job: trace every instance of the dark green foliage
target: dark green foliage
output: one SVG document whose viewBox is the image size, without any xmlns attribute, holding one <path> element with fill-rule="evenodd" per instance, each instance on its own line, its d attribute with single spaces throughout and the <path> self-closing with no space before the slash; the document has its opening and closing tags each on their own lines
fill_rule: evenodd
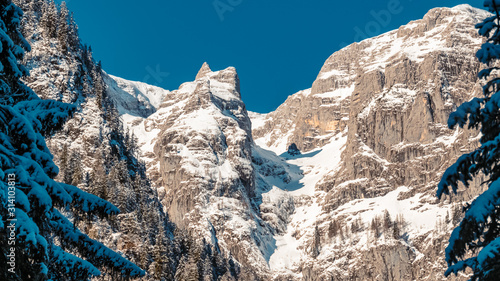
<svg viewBox="0 0 500 281">
<path fill-rule="evenodd" d="M 28 66 L 42 75 L 46 73 L 57 73 L 65 79 L 54 82 L 53 87 L 41 88 L 36 93 L 44 98 L 51 98 L 72 103 L 78 107 L 74 117 L 62 128 L 47 132 L 61 169 L 59 180 L 68 184 L 77 185 L 86 191 L 110 201 L 121 210 L 121 214 L 102 221 L 97 213 L 91 212 L 80 214 L 71 207 L 67 211 L 72 213 L 75 225 L 91 238 L 106 241 L 110 245 L 117 248 L 131 261 L 148 271 L 145 280 L 173 280 L 176 274 L 187 275 L 197 274 L 205 280 L 219 280 L 223 275 L 236 279 L 239 272 L 239 265 L 210 246 L 207 242 L 196 241 L 189 235 L 175 228 L 169 221 L 159 201 L 157 192 L 147 178 L 145 164 L 137 159 L 139 152 L 136 137 L 123 129 L 123 125 L 117 110 L 107 93 L 101 63 L 94 60 L 91 47 L 80 43 L 77 27 L 71 14 L 64 3 L 59 6 L 50 1 L 42 0 L 18 0 L 28 16 L 23 21 L 26 26 L 22 30 L 31 41 L 37 43 L 37 56 L 29 55 Z M 118 280 L 119 274 L 104 267 L 100 268 L 102 275 L 96 280 Z M 89 125 L 98 129 L 100 133 L 88 134 L 84 127 Z M 82 113 L 90 108 L 96 115 L 88 116 Z M 68 69 L 60 70 L 57 65 L 69 65 Z M 27 77 L 28 83 L 38 81 L 34 78 Z M 78 202 L 78 206 L 86 207 L 85 202 Z M 78 275 L 74 280 L 81 280 L 86 278 Z M 48 75 L 48 80 L 52 81 L 52 75 Z M 111 237 L 118 237 L 115 241 Z"/>
<path fill-rule="evenodd" d="M 58 16 L 57 27 L 57 38 L 59 42 L 59 47 L 61 51 L 66 52 L 68 51 L 70 43 L 70 27 L 71 29 L 70 22 L 70 14 L 68 10 L 65 2 L 62 2 Z"/>
<path fill-rule="evenodd" d="M 359 215 L 353 222 L 351 225 L 351 232 L 353 233 L 357 233 L 363 231 L 364 227 L 364 223 Z"/>
<path fill-rule="evenodd" d="M 19 22 L 22 15 L 22 11 L 10 1 L 2 0 L 0 3 L 0 28 L 6 35 L 0 35 L 0 64 L 2 67 L 0 74 L 0 104 L 13 104 L 20 101 L 36 97 L 34 93 L 22 83 L 20 82 L 20 78 L 28 74 L 27 70 L 23 65 L 16 63 L 24 57 L 25 50 L 30 50 L 30 46 L 18 30 Z"/>
<path fill-rule="evenodd" d="M 451 221 L 453 225 L 454 226 L 455 226 L 460 222 L 462 215 L 462 206 L 458 205 L 460 204 L 455 204 L 452 209 Z"/>
<path fill-rule="evenodd" d="M 296 144 L 294 143 L 292 143 L 288 148 L 287 153 L 293 156 L 300 155 L 301 153 Z"/>
<path fill-rule="evenodd" d="M 78 186 L 82 183 L 83 177 L 83 171 L 80 153 L 78 151 L 74 150 L 71 156 L 70 161 L 70 166 L 72 170 L 71 181 L 70 185 Z"/>
<path fill-rule="evenodd" d="M 393 222 L 392 235 L 394 239 L 400 239 L 403 234 L 405 227 L 405 223 L 406 225 L 404 218 L 402 214 L 398 214 L 400 215 L 397 215 L 395 221 Z"/>
<path fill-rule="evenodd" d="M 231 255 L 227 258 L 225 258 L 211 245 L 207 243 L 204 239 L 200 242 L 196 242 L 190 238 L 184 233 L 178 230 L 176 233 L 176 239 L 173 241 L 174 251 L 170 253 L 175 257 L 179 259 L 180 263 L 176 264 L 175 276 L 173 280 L 184 281 L 193 280 L 212 281 L 219 280 L 223 276 L 231 276 L 232 280 L 237 280 L 240 273 L 240 268 L 234 261 Z M 165 279 L 169 280 L 173 279 Z"/>
</svg>

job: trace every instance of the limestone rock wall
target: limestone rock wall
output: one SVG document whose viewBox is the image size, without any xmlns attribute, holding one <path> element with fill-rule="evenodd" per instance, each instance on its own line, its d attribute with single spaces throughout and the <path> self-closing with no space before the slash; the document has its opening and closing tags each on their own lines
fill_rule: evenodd
<svg viewBox="0 0 500 281">
<path fill-rule="evenodd" d="M 420 20 L 414 21 L 391 32 L 353 44 L 335 53 L 327 59 L 311 89 L 305 90 L 289 97 L 277 110 L 266 115 L 260 125 L 253 132 L 254 137 L 277 151 L 295 142 L 302 152 L 322 148 L 335 133 L 342 132 L 347 138 L 340 163 L 317 184 L 315 200 L 321 203 L 323 214 L 317 218 L 325 254 L 306 258 L 290 272 L 277 275 L 274 280 L 289 280 L 298 273 L 305 280 L 445 280 L 443 275 L 445 269 L 444 252 L 451 228 L 411 235 L 403 239 L 375 241 L 362 245 L 362 238 L 352 238 L 348 241 L 331 241 L 327 235 L 329 221 L 336 219 L 342 222 L 350 217 L 339 217 L 350 201 L 353 205 L 360 199 L 383 197 L 399 187 L 407 187 L 397 196 L 397 200 L 418 198 L 417 210 L 426 204 L 448 208 L 452 202 L 460 204 L 474 197 L 484 189 L 481 178 L 477 179 L 469 190 L 461 190 L 456 197 L 439 202 L 435 196 L 436 187 L 444 171 L 462 154 L 473 150 L 478 144 L 478 131 L 457 129 L 449 130 L 447 124 L 448 116 L 463 102 L 481 94 L 481 84 L 476 75 L 482 67 L 474 56 L 483 41 L 474 28 L 475 24 L 489 14 L 466 5 L 453 8 L 437 8 L 430 11 Z M 446 280 L 466 280 L 465 275 Z M 370 230 L 366 229 L 362 232 L 370 236 Z"/>
<path fill-rule="evenodd" d="M 185 83 L 178 89 L 167 94 L 156 112 L 145 119 L 134 129 L 145 134 L 144 155 L 148 168 L 148 173 L 159 191 L 160 198 L 170 218 L 179 228 L 189 231 L 193 236 L 210 242 L 222 251 L 223 255 L 234 257 L 242 266 L 244 280 L 255 280 L 268 274 L 264 254 L 272 245 L 273 228 L 261 218 L 256 196 L 255 172 L 252 162 L 252 150 L 253 140 L 251 130 L 251 123 L 240 93 L 239 79 L 235 69 L 231 67 L 224 70 L 212 72 L 206 62 L 199 72 L 195 81 Z"/>
</svg>

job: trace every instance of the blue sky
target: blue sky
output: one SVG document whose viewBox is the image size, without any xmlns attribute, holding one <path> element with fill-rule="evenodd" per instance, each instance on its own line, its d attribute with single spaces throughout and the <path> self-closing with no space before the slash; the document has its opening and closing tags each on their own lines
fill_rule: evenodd
<svg viewBox="0 0 500 281">
<path fill-rule="evenodd" d="M 147 82 L 171 90 L 177 89 L 181 83 L 193 80 L 203 62 L 207 61 L 214 71 L 234 65 L 240 75 L 242 96 L 249 110 L 264 113 L 274 110 L 291 94 L 311 86 L 324 62 L 331 54 L 350 43 L 394 29 L 412 20 L 421 18 L 432 7 L 450 7 L 468 2 L 472 6 L 480 7 L 483 1 L 421 0 L 343 1 L 321 0 L 300 1 L 296 0 L 281 1 L 257 0 L 144 0 L 140 1 L 122 0 L 68 0 L 68 5 L 75 15 L 83 41 L 92 46 L 96 59 L 101 60 L 104 68 L 108 73 L 131 80 Z"/>
</svg>

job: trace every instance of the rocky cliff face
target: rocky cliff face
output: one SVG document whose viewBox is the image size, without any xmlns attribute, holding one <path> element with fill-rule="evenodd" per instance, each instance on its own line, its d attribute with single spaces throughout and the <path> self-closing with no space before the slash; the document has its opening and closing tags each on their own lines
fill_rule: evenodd
<svg viewBox="0 0 500 281">
<path fill-rule="evenodd" d="M 166 197 L 169 202 L 169 212 L 174 220 L 181 225 L 190 224 L 183 218 L 194 209 L 196 202 L 193 197 L 197 197 L 201 192 L 213 190 L 217 195 L 231 197 L 237 193 L 244 200 L 253 197 L 255 188 L 254 183 L 254 173 L 251 163 L 251 147 L 252 139 L 250 129 L 250 121 L 246 113 L 244 105 L 239 98 L 239 93 L 236 87 L 237 76 L 234 69 L 228 69 L 218 73 L 211 78 L 203 76 L 191 84 L 183 85 L 178 91 L 172 94 L 175 100 L 168 100 L 174 104 L 182 103 L 180 108 L 169 115 L 163 117 L 159 126 L 161 132 L 153 150 L 159 159 L 160 167 L 161 185 L 167 187 Z M 184 194 L 183 189 L 198 189 L 197 191 Z"/>
<path fill-rule="evenodd" d="M 268 274 L 266 258 L 273 249 L 273 235 L 275 230 L 261 216 L 258 204 L 263 200 L 256 186 L 256 173 L 252 162 L 253 140 L 251 130 L 251 122 L 240 94 L 239 79 L 235 69 L 231 67 L 220 71 L 212 72 L 206 62 L 200 70 L 195 81 L 182 84 L 178 90 L 167 93 L 157 111 L 146 119 L 136 118 L 128 123 L 139 139 L 150 177 L 159 189 L 159 195 L 171 220 L 179 227 L 188 230 L 194 236 L 212 242 L 225 256 L 232 255 L 243 267 L 242 280 L 253 280 Z"/>
<path fill-rule="evenodd" d="M 345 88 L 330 89 L 332 91 L 318 92 L 308 89 L 297 93 L 291 96 L 275 111 L 267 114 L 261 125 L 252 130 L 255 138 L 265 138 L 266 146 L 273 147 L 284 152 L 291 143 L 296 143 L 299 149 L 307 151 L 327 144 L 330 138 L 337 133 L 343 131 L 347 126 L 349 115 L 350 96 L 353 86 L 350 85 Z"/>
<path fill-rule="evenodd" d="M 299 278 L 306 280 L 418 280 L 426 278 L 440 281 L 445 265 L 443 258 L 447 237 L 453 223 L 446 217 L 453 213 L 453 202 L 439 203 L 434 195 L 437 183 L 445 169 L 462 154 L 473 149 L 477 144 L 478 131 L 451 130 L 447 129 L 447 117 L 458 105 L 482 92 L 476 75 L 481 67 L 474 55 L 482 43 L 473 25 L 489 14 L 466 5 L 453 8 L 437 8 L 430 11 L 423 18 L 380 36 L 353 44 L 333 54 L 325 63 L 312 87 L 289 97 L 276 111 L 265 115 L 254 115 L 255 121 L 254 137 L 259 144 L 280 154 L 293 142 L 302 150 L 323 153 L 328 145 L 345 136 L 346 141 L 338 145 L 342 149 L 341 159 L 330 159 L 330 170 L 322 175 L 320 180 L 312 181 L 316 189 L 310 197 L 294 196 L 296 212 L 292 217 L 288 232 L 295 235 L 288 243 L 296 243 L 304 258 L 289 265 L 277 267 L 276 279 Z M 400 215 L 405 216 L 397 237 L 376 230 L 377 216 L 382 216 L 384 209 L 388 210 L 393 221 Z M 304 205 L 316 206 L 322 210 L 317 212 L 313 223 L 306 231 L 300 208 Z M 317 225 L 323 246 L 318 257 L 313 258 L 310 249 L 315 237 L 314 225 Z M 481 188 L 478 182 L 474 188 L 453 198 L 458 205 L 480 192 Z M 424 213 L 431 217 L 424 223 Z M 307 185 L 309 174 L 302 181 Z M 362 223 L 354 221 L 358 215 Z"/>
<path fill-rule="evenodd" d="M 477 132 L 457 130 L 453 132 L 447 129 L 447 117 L 460 104 L 481 92 L 477 78 L 480 67 L 474 55 L 482 42 L 472 26 L 484 15 L 466 6 L 460 6 L 453 9 L 433 9 L 421 20 L 415 21 L 392 32 L 352 45 L 328 59 L 321 73 L 331 73 L 336 71 L 334 61 L 343 61 L 360 55 L 361 59 L 356 60 L 358 76 L 354 79 L 354 88 L 351 98 L 348 127 L 348 139 L 341 170 L 333 177 L 326 178 L 320 189 L 332 191 L 329 198 L 342 197 L 347 200 L 380 195 L 398 186 L 408 186 L 434 189 L 444 168 L 448 166 L 465 150 L 470 150 L 475 144 L 471 139 L 477 136 Z M 333 189 L 337 184 L 356 180 L 363 181 L 346 185 L 344 189 Z M 323 85 L 327 82 L 321 80 L 314 85 Z M 334 205 L 336 200 L 328 200 Z M 329 79 L 335 80 L 335 75 Z"/>
</svg>

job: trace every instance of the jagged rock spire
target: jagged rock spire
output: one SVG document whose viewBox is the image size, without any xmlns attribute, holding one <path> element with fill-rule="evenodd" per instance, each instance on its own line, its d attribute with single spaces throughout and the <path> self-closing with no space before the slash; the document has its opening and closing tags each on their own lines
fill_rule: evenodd
<svg viewBox="0 0 500 281">
<path fill-rule="evenodd" d="M 208 73 L 212 72 L 207 62 L 204 62 L 195 79 L 197 80 L 203 77 Z"/>
</svg>

